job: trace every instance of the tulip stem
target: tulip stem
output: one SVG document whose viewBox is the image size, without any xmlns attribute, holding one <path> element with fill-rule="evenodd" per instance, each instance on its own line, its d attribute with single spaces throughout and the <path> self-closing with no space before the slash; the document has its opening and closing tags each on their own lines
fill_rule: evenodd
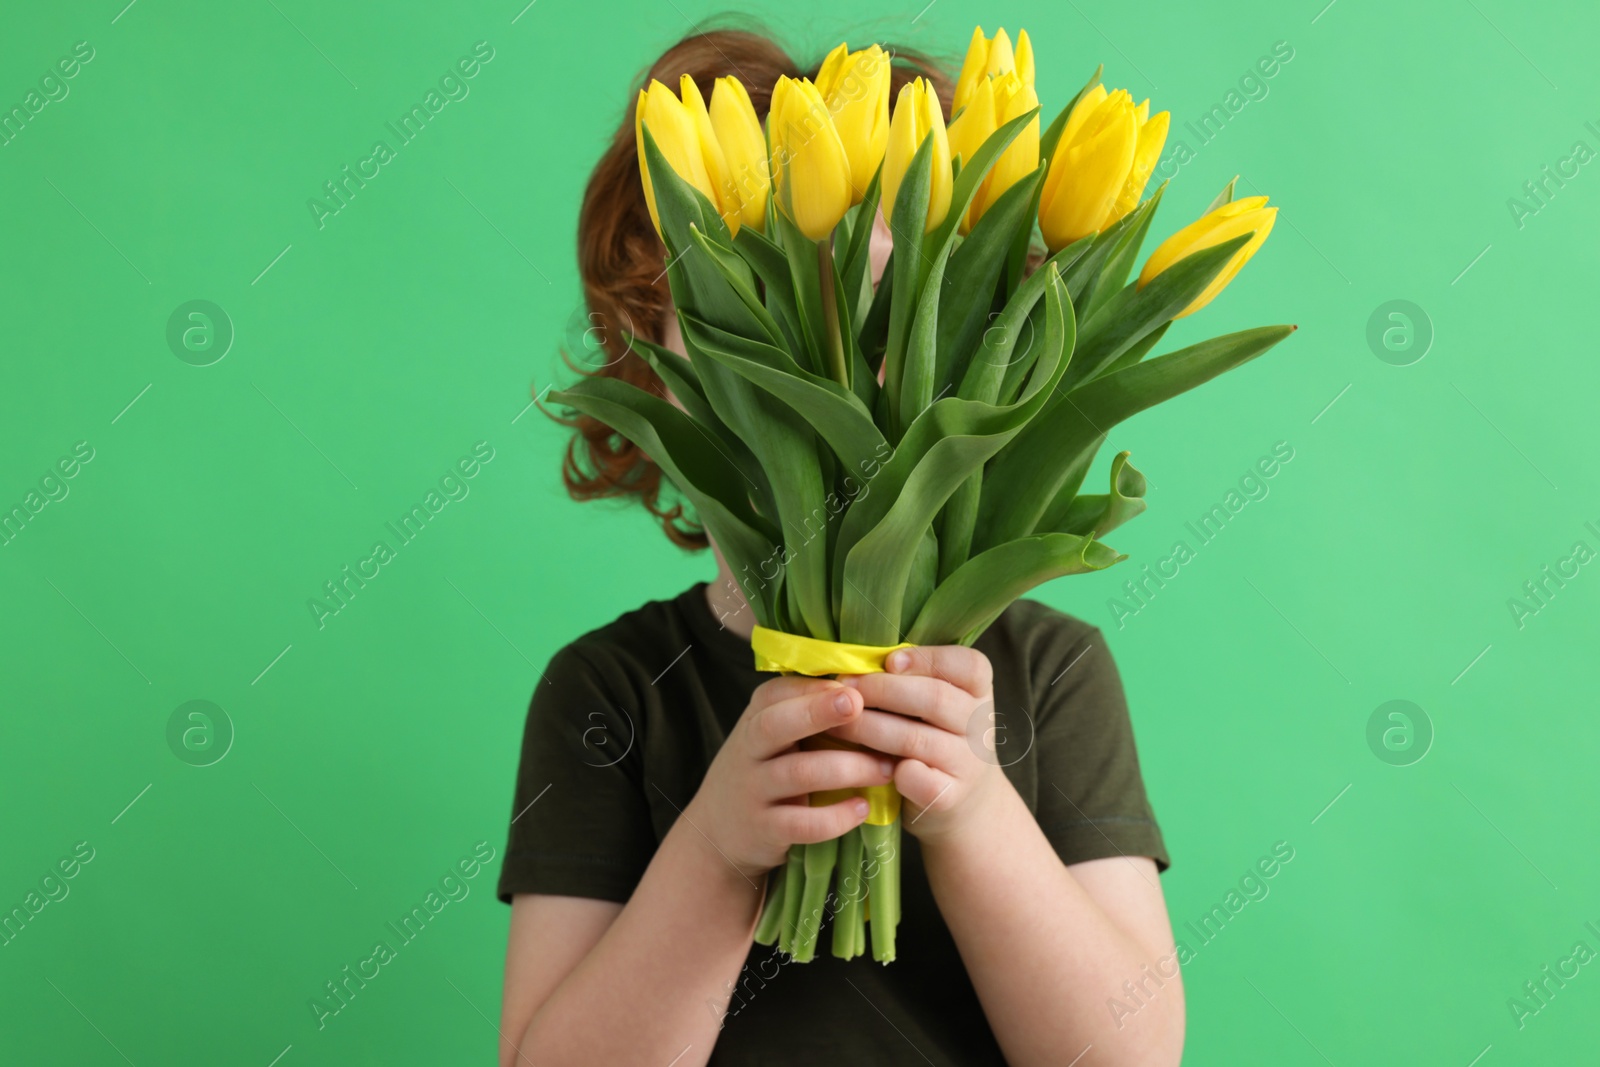
<svg viewBox="0 0 1600 1067">
<path fill-rule="evenodd" d="M 821 302 L 824 319 L 825 344 L 831 374 L 835 381 L 847 389 L 851 388 L 845 353 L 838 308 L 832 249 L 832 233 L 817 242 Z"/>
</svg>

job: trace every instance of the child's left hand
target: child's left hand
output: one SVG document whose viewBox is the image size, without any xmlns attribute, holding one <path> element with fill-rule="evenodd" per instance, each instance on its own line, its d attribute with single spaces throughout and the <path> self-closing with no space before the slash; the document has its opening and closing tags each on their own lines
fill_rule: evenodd
<svg viewBox="0 0 1600 1067">
<path fill-rule="evenodd" d="M 920 646 L 891 653 L 882 673 L 839 676 L 838 681 L 861 691 L 866 708 L 855 721 L 828 730 L 832 735 L 898 758 L 894 781 L 905 802 L 902 817 L 905 828 L 926 844 L 955 837 L 979 825 L 1001 792 L 1011 787 L 994 754 L 991 725 L 993 717 L 992 666 L 985 655 L 965 646 Z"/>
</svg>

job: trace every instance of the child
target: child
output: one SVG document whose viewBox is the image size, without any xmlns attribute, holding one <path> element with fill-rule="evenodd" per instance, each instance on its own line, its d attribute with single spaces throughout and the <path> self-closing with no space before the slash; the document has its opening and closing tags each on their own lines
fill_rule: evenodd
<svg viewBox="0 0 1600 1067">
<path fill-rule="evenodd" d="M 824 679 L 757 672 L 748 640 L 756 620 L 720 552 L 680 509 L 660 503 L 661 473 L 644 454 L 600 423 L 578 415 L 562 473 L 573 497 L 637 496 L 679 546 L 712 549 L 720 573 L 671 599 L 652 601 L 573 641 L 554 655 L 529 708 L 499 896 L 513 906 L 504 991 L 501 1063 L 549 1065 L 854 1064 L 1070 1064 L 1150 1064 L 1179 1062 L 1185 1014 L 1174 943 L 1157 875 L 1169 862 L 1144 791 L 1120 680 L 1099 630 L 1032 600 L 1018 601 L 970 648 L 941 645 L 898 652 L 884 673 Z M 903 795 L 902 915 L 893 964 L 832 958 L 825 930 L 816 959 L 803 965 L 752 939 L 769 869 L 783 863 L 790 844 L 832 839 L 865 819 L 865 800 L 809 808 L 807 793 L 893 782 Z M 579 222 L 579 254 L 587 302 L 611 362 L 593 371 L 669 395 L 645 362 L 625 351 L 628 330 L 683 352 L 639 175 L 631 107 L 589 182 Z M 775 43 L 752 32 L 696 32 L 669 50 L 646 75 L 674 86 L 688 72 L 708 97 L 716 76 L 737 75 L 763 117 L 774 81 L 803 73 Z M 949 114 L 951 79 L 920 54 L 895 49 L 891 97 L 914 75 L 932 80 Z M 867 749 L 800 751 L 797 742 L 823 732 Z M 889 233 L 878 220 L 873 272 L 882 271 Z"/>
</svg>

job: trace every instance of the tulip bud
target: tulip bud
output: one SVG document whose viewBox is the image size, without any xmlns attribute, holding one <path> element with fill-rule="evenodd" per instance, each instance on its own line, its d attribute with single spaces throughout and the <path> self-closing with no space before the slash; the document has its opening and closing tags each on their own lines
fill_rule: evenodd
<svg viewBox="0 0 1600 1067">
<path fill-rule="evenodd" d="M 1140 203 L 1145 188 L 1158 160 L 1167 136 L 1170 116 L 1166 110 L 1148 118 L 1149 101 L 1145 100 L 1136 110 L 1136 120 L 1138 124 L 1137 146 L 1129 175 L 1109 215 L 1100 228 L 1102 229 L 1119 220 Z"/>
<path fill-rule="evenodd" d="M 736 77 L 720 77 L 715 81 L 709 108 L 710 122 L 727 164 L 727 195 L 724 202 L 734 201 L 738 204 L 737 223 L 764 232 L 770 188 L 766 139 L 746 90 Z"/>
<path fill-rule="evenodd" d="M 1026 31 L 1020 32 L 1015 51 L 1004 29 L 1000 29 L 992 40 L 985 37 L 981 27 L 975 27 L 952 100 L 957 113 L 970 102 L 980 83 L 985 77 L 998 77 L 1013 70 L 1025 86 L 1033 87 L 1035 75 L 1033 51 Z"/>
<path fill-rule="evenodd" d="M 1139 125 L 1135 107 L 1125 89 L 1109 93 L 1097 85 L 1079 100 L 1056 145 L 1041 194 L 1039 216 L 1041 231 L 1052 252 L 1107 226 L 1132 172 L 1139 140 Z"/>
<path fill-rule="evenodd" d="M 881 178 L 882 205 L 885 217 L 891 220 L 896 198 L 912 159 L 924 140 L 932 136 L 930 193 L 924 232 L 931 232 L 943 222 L 948 214 L 952 193 L 952 158 L 940 102 L 931 85 L 919 77 L 901 87 L 897 98 L 889 131 Z"/>
<path fill-rule="evenodd" d="M 810 240 L 817 241 L 828 236 L 852 204 L 851 162 L 821 95 L 809 80 L 784 77 L 775 84 L 769 111 L 769 130 L 771 146 L 771 171 L 777 205 Z"/>
<path fill-rule="evenodd" d="M 888 135 L 889 111 L 890 64 L 887 54 L 876 44 L 851 54 L 845 44 L 840 44 L 826 57 L 817 75 L 816 89 L 826 104 L 849 161 L 852 203 L 860 203 L 883 158 Z"/>
<path fill-rule="evenodd" d="M 1203 308 L 1222 291 L 1265 241 L 1273 226 L 1277 209 L 1265 207 L 1267 196 L 1249 197 L 1222 205 L 1171 236 L 1152 253 L 1141 272 L 1138 282 L 1140 288 L 1179 261 L 1194 253 L 1252 232 L 1253 236 L 1230 259 L 1223 269 L 1189 306 L 1175 317 L 1182 318 Z"/>
<path fill-rule="evenodd" d="M 996 78 L 983 77 L 976 85 L 966 107 L 950 125 L 949 138 L 953 155 L 961 155 L 964 167 L 998 127 L 1039 105 L 1032 86 L 1023 82 L 1015 71 L 1008 71 Z M 967 233 L 1007 189 L 1038 167 L 1040 155 L 1039 124 L 1037 114 L 1017 134 L 984 177 L 960 226 L 960 233 Z"/>
<path fill-rule="evenodd" d="M 654 192 L 645 155 L 643 130 L 646 125 L 665 159 L 680 178 L 697 189 L 707 198 L 734 231 L 738 225 L 737 205 L 724 202 L 724 191 L 727 166 L 708 119 L 704 103 L 691 77 L 685 75 L 680 84 L 685 100 L 680 100 L 666 85 L 654 79 L 640 94 L 636 110 L 636 142 L 642 181 L 649 213 L 659 235 L 661 229 Z"/>
<path fill-rule="evenodd" d="M 736 231 L 740 222 L 737 199 L 730 197 L 729 173 L 725 157 L 714 131 L 706 104 L 692 76 L 684 73 L 680 79 L 680 95 L 684 111 L 688 114 L 696 134 L 707 177 L 714 192 L 709 198 L 732 231 Z"/>
</svg>

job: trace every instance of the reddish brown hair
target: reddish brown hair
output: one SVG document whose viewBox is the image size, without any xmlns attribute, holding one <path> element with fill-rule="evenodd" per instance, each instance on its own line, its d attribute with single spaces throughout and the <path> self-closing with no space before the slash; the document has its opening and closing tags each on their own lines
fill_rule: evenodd
<svg viewBox="0 0 1600 1067">
<path fill-rule="evenodd" d="M 588 317 L 589 335 L 599 340 L 605 365 L 578 366 L 563 352 L 567 365 L 582 375 L 616 378 L 663 397 L 666 387 L 645 360 L 628 349 L 628 334 L 661 343 L 671 296 L 663 270 L 665 250 L 651 223 L 641 185 L 633 115 L 638 91 L 655 79 L 677 91 L 680 76 L 688 73 L 708 100 L 717 77 L 734 76 L 742 82 L 760 119 L 768 112 L 772 88 L 780 76 L 814 78 L 819 64 L 803 69 L 768 35 L 753 30 L 726 28 L 695 31 L 674 44 L 643 74 L 623 102 L 621 121 L 587 183 L 578 224 L 578 262 Z M 636 497 L 660 522 L 672 542 L 691 550 L 707 547 L 706 535 L 680 502 L 664 504 L 662 472 L 644 452 L 601 421 L 577 412 L 547 415 L 574 430 L 563 459 L 562 478 L 570 497 L 578 501 L 609 497 Z M 883 44 L 892 57 L 890 99 L 895 99 L 902 85 L 919 75 L 933 83 L 947 116 L 951 113 L 954 83 L 942 65 L 919 51 Z"/>
</svg>

